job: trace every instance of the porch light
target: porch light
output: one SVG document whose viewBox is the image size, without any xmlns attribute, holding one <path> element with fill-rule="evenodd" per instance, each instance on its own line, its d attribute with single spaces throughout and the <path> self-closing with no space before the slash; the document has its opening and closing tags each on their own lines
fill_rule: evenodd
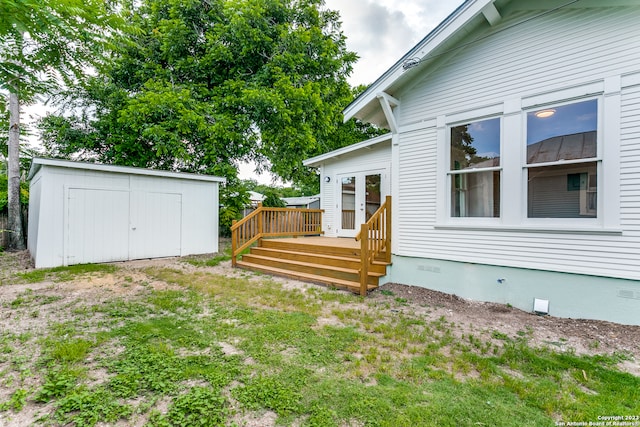
<svg viewBox="0 0 640 427">
<path fill-rule="evenodd" d="M 550 117 L 554 115 L 556 111 L 555 109 L 543 109 L 545 110 L 540 110 L 534 113 L 534 115 L 538 118 L 546 118 Z"/>
<path fill-rule="evenodd" d="M 327 183 L 329 183 L 331 180 L 330 176 L 325 176 L 324 178 L 324 182 Z"/>
</svg>

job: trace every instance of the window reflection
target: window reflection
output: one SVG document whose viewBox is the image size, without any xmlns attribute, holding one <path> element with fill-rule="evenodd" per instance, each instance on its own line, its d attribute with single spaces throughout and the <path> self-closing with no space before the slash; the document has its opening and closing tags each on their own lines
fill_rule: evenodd
<svg viewBox="0 0 640 427">
<path fill-rule="evenodd" d="M 597 217 L 597 161 L 592 160 L 597 158 L 597 127 L 598 111 L 597 100 L 589 100 L 527 113 L 528 218 L 584 218 Z M 574 162 L 581 159 L 590 160 L 583 162 Z"/>
</svg>

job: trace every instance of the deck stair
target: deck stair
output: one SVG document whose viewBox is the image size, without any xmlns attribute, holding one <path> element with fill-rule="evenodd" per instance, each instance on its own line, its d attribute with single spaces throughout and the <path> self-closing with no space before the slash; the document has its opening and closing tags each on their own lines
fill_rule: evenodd
<svg viewBox="0 0 640 427">
<path fill-rule="evenodd" d="M 323 237 L 322 218 L 323 211 L 319 209 L 266 208 L 260 205 L 256 210 L 239 221 L 234 221 L 231 227 L 232 237 L 232 266 L 254 270 L 270 274 L 286 276 L 347 289 L 365 296 L 369 291 L 378 287 L 380 277 L 386 276 L 386 268 L 391 262 L 391 197 L 387 195 L 386 199 L 361 227 L 355 238 L 337 238 Z"/>
<path fill-rule="evenodd" d="M 353 239 L 321 238 L 313 238 L 263 239 L 260 246 L 252 247 L 249 253 L 242 256 L 241 260 L 237 261 L 237 266 L 243 268 L 280 276 L 284 276 L 345 289 L 358 293 L 360 289 L 360 278 L 359 274 L 361 264 L 360 249 Z M 367 290 L 373 290 L 379 286 L 379 278 L 385 275 L 388 263 L 382 259 L 374 261 L 368 269 Z"/>
</svg>

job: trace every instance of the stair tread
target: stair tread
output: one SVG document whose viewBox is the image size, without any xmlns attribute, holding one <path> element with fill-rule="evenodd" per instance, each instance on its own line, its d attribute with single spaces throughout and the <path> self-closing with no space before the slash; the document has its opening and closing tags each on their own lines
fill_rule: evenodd
<svg viewBox="0 0 640 427">
<path fill-rule="evenodd" d="M 302 252 L 297 251 L 266 247 L 259 247 L 259 249 L 271 252 L 280 253 L 292 254 L 296 255 L 301 254 L 315 256 L 319 258 L 328 259 L 339 261 L 354 261 L 359 262 L 360 258 L 356 256 L 339 256 L 326 254 L 322 253 Z M 382 261 L 374 260 L 373 264 L 385 266 L 389 264 Z"/>
<path fill-rule="evenodd" d="M 351 273 L 358 274 L 358 269 L 349 268 L 333 266 L 308 262 L 294 260 L 282 259 L 274 257 L 269 257 L 260 255 L 252 254 L 248 254 L 243 256 L 243 257 L 255 258 L 263 260 L 275 260 L 279 262 L 311 267 L 316 268 L 320 268 L 347 273 Z M 375 277 L 381 277 L 386 274 L 373 272 L 369 271 L 369 275 Z"/>
<path fill-rule="evenodd" d="M 360 289 L 360 284 L 357 282 L 317 275 L 308 273 L 298 272 L 280 268 L 261 265 L 242 260 L 237 262 L 237 266 L 275 274 L 276 275 L 292 277 L 309 281 L 335 285 L 341 287 L 358 290 Z M 376 289 L 377 286 L 370 284 L 367 286 L 368 290 Z"/>
</svg>

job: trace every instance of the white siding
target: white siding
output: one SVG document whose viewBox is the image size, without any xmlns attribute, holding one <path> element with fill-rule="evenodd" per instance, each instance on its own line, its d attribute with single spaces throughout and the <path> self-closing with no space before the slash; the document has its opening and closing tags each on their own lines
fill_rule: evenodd
<svg viewBox="0 0 640 427">
<path fill-rule="evenodd" d="M 436 153 L 438 149 L 437 129 L 433 127 L 403 133 L 403 127 L 464 111 L 502 104 L 505 100 L 520 99 L 602 80 L 606 77 L 623 75 L 640 70 L 640 11 L 636 8 L 596 8 L 563 10 L 508 28 L 534 15 L 523 12 L 507 17 L 494 31 L 505 30 L 452 53 L 448 62 L 396 96 L 401 102 L 398 112 L 400 127 L 398 154 L 398 188 L 393 194 L 398 200 L 397 255 L 625 278 L 640 279 L 640 139 L 640 87 L 623 87 L 621 96 L 620 165 L 620 233 L 569 233 L 471 228 L 438 227 L 436 210 L 448 201 L 448 194 L 438 194 Z M 484 33 L 471 34 L 470 40 L 480 38 Z"/>
<path fill-rule="evenodd" d="M 490 36 L 486 39 L 451 53 L 447 64 L 402 94 L 396 94 L 401 100 L 399 121 L 402 126 L 441 115 L 502 102 L 506 99 L 534 94 L 572 86 L 579 82 L 587 82 L 638 70 L 638 59 L 640 55 L 640 10 L 636 8 L 593 8 L 560 10 L 546 16 L 534 19 Z M 506 19 L 493 31 L 499 31 L 527 19 L 539 12 L 526 14 L 522 12 Z M 473 33 L 469 40 L 479 39 L 483 34 Z"/>
<path fill-rule="evenodd" d="M 321 195 L 321 209 L 324 209 L 323 220 L 323 230 L 326 236 L 335 236 L 340 220 L 340 216 L 336 214 L 337 205 L 336 195 L 339 194 L 337 187 L 339 183 L 336 177 L 340 174 L 355 173 L 372 169 L 384 168 L 387 172 L 387 181 L 390 182 L 391 176 L 391 144 L 387 141 L 378 144 L 372 147 L 367 147 L 355 152 L 344 155 L 339 158 L 325 161 L 320 169 Z M 330 176 L 330 182 L 326 183 L 323 178 Z"/>
<path fill-rule="evenodd" d="M 399 254 L 417 254 L 414 249 L 432 245 L 425 239 L 433 229 L 436 219 L 436 129 L 426 129 L 402 135 L 399 150 L 400 162 L 401 166 L 398 171 L 399 181 L 398 189 L 393 193 L 393 197 L 398 197 L 397 222 L 397 230 Z"/>
<path fill-rule="evenodd" d="M 632 250 L 636 255 L 630 258 L 636 261 L 636 267 L 640 265 L 637 254 L 640 253 L 640 86 L 626 88 L 623 92 L 621 114 L 621 212 L 621 224 L 625 232 L 625 238 L 629 243 Z"/>
<path fill-rule="evenodd" d="M 37 239 L 39 223 L 40 206 L 40 202 L 42 191 L 42 184 L 41 177 L 39 177 L 30 183 L 29 198 L 28 223 L 29 225 L 28 240 L 27 246 L 31 254 L 37 253 Z"/>
</svg>

